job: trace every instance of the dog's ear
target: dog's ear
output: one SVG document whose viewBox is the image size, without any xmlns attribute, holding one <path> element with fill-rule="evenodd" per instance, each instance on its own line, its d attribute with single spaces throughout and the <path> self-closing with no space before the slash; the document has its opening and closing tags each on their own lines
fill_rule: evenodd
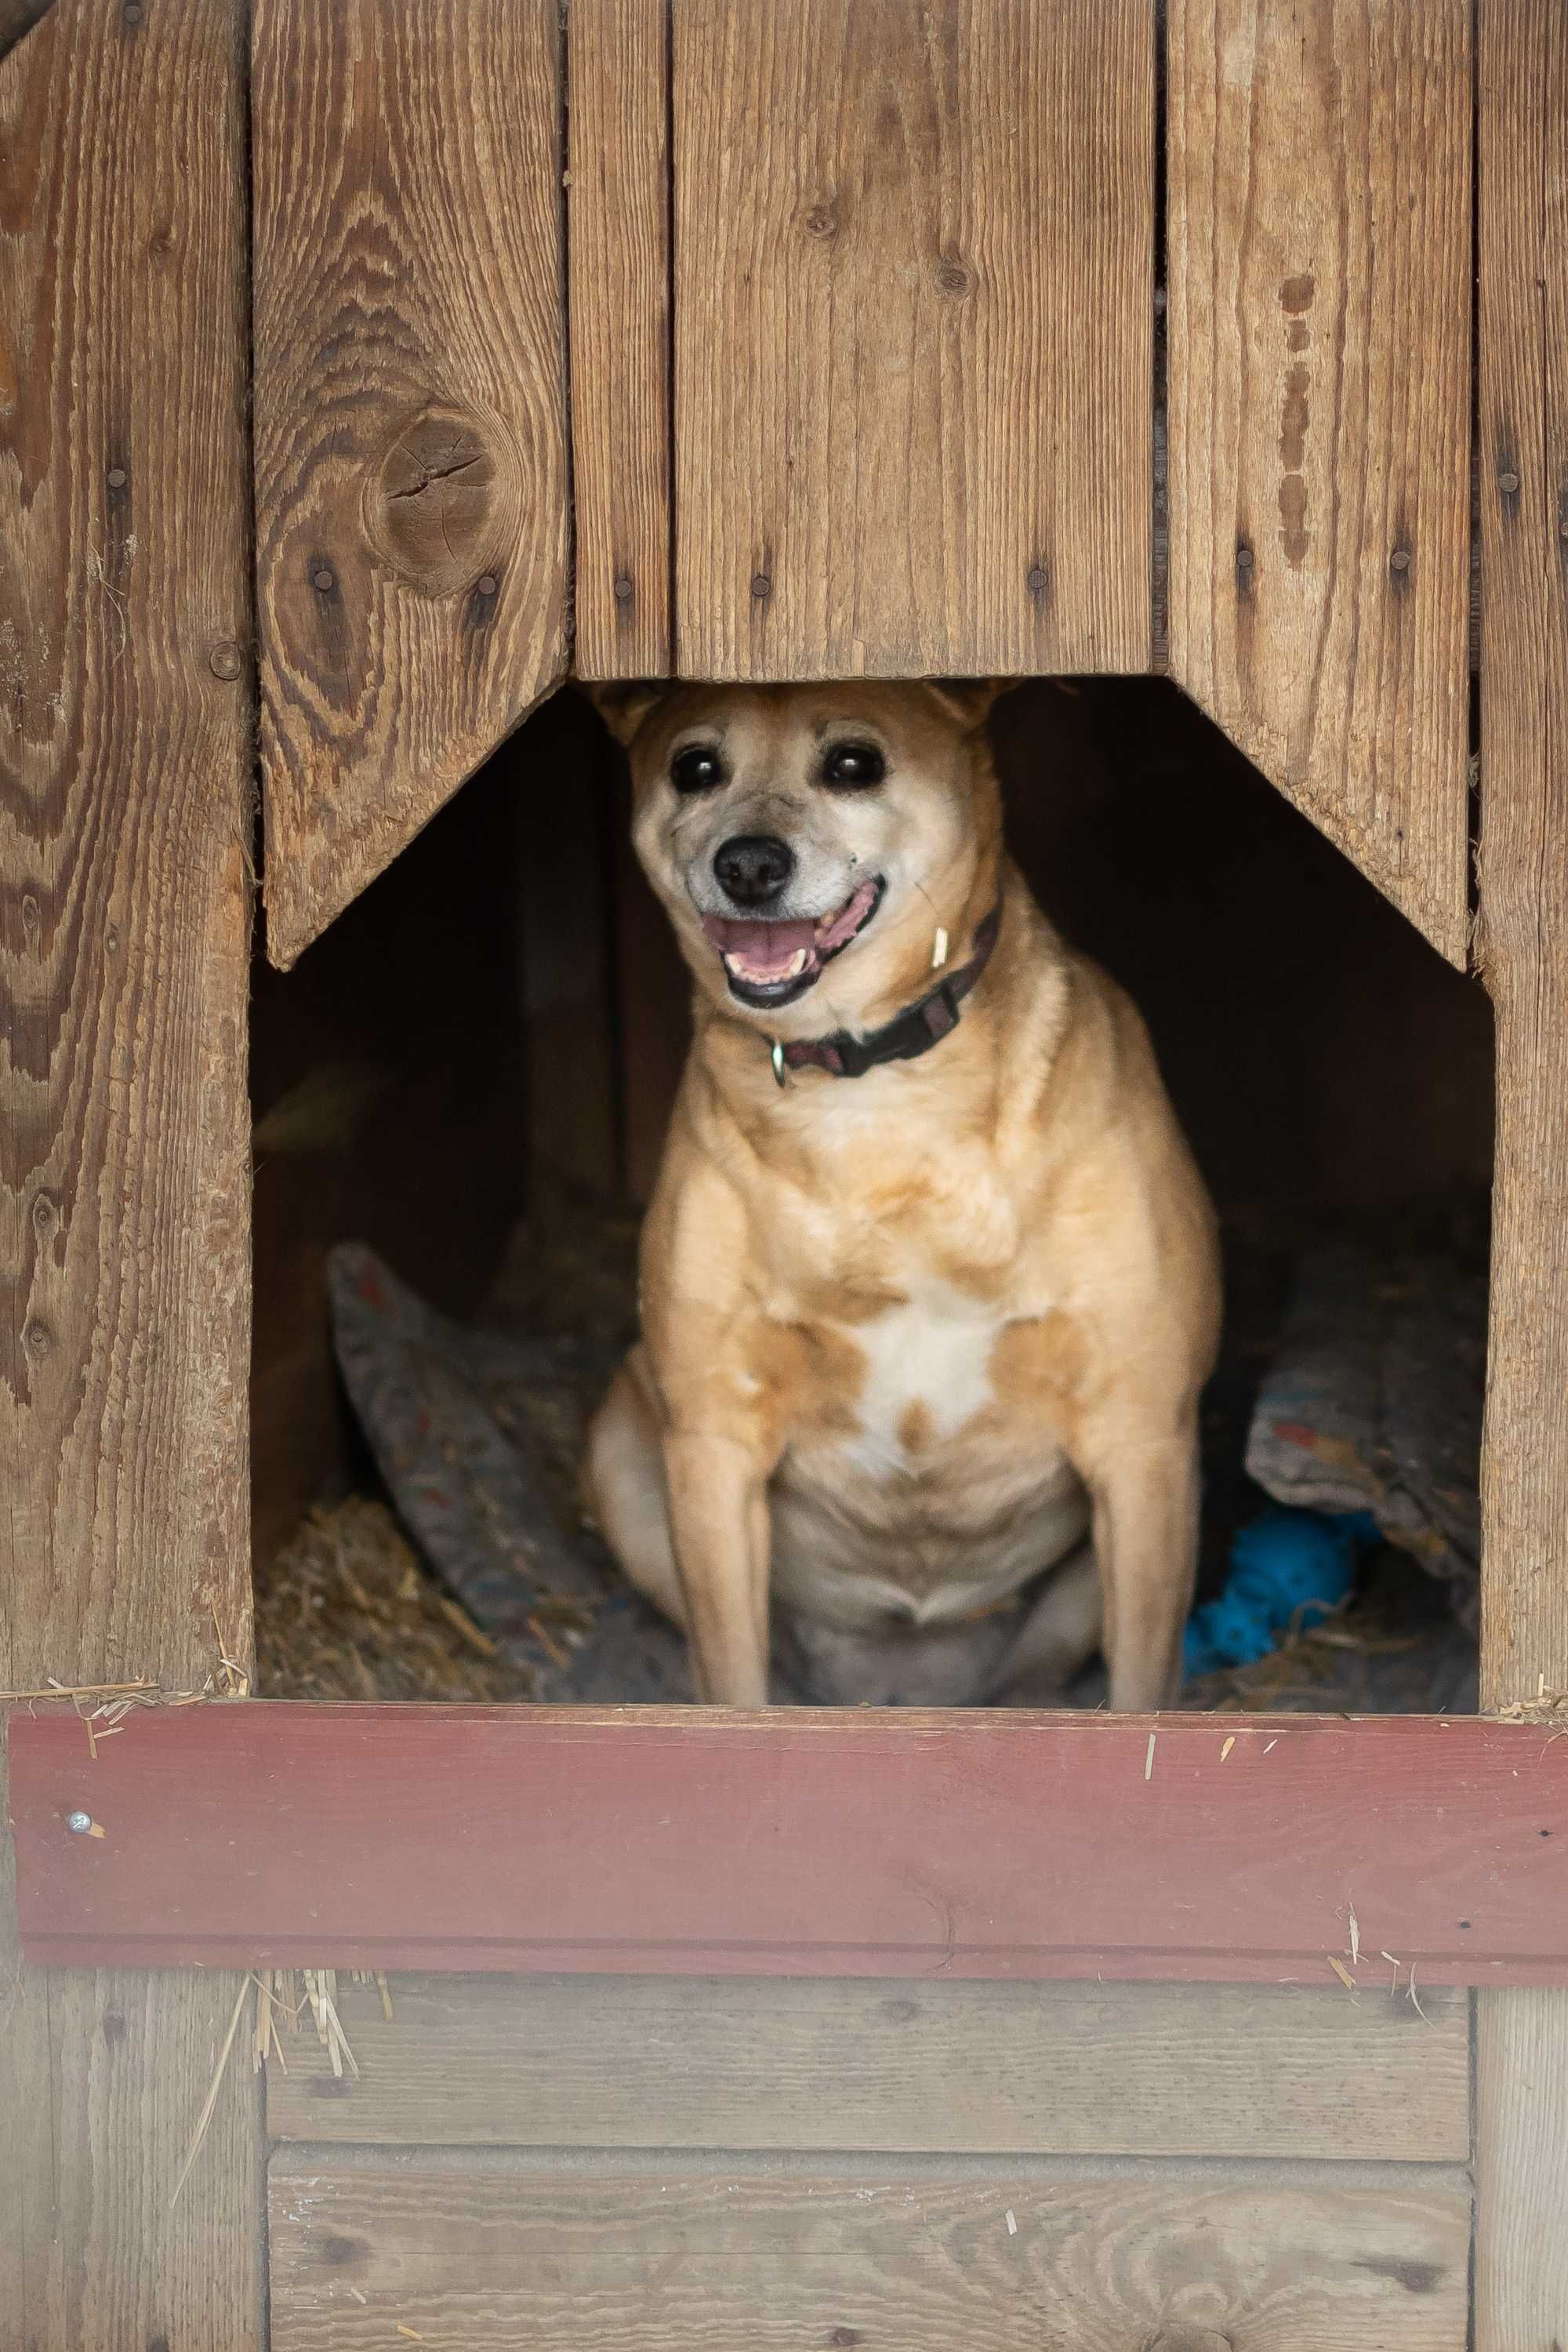
<svg viewBox="0 0 1568 2352">
<path fill-rule="evenodd" d="M 621 744 L 629 747 L 651 710 L 670 689 L 667 682 L 655 680 L 580 683 L 580 688 Z"/>
<path fill-rule="evenodd" d="M 928 679 L 923 682 L 928 692 L 940 703 L 945 711 L 966 728 L 974 730 L 984 724 L 994 704 L 1016 681 L 1004 678 L 973 679 Z"/>
</svg>

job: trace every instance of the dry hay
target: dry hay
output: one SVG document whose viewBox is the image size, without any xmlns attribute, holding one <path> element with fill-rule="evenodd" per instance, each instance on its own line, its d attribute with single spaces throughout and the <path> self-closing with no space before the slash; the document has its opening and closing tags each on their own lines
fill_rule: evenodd
<svg viewBox="0 0 1568 2352">
<path fill-rule="evenodd" d="M 258 1576 L 257 1642 L 258 1690 L 268 1697 L 360 1700 L 531 1701 L 540 1694 L 537 1669 L 509 1663 L 426 1567 L 384 1503 L 353 1495 L 340 1503 L 317 1507 Z"/>
<path fill-rule="evenodd" d="M 1251 1713 L 1330 1707 L 1346 1693 L 1347 1665 L 1353 1662 L 1411 1657 L 1423 1647 L 1420 1636 L 1402 1628 L 1399 1617 L 1377 1601 L 1353 1597 L 1310 1625 L 1295 1624 L 1268 1655 L 1247 1664 L 1187 1679 L 1181 1699 L 1184 1708 Z"/>
</svg>

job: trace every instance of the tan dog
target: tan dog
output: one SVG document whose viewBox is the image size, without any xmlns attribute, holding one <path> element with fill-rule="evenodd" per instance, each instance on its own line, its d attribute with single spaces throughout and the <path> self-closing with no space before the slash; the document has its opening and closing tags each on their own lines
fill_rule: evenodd
<svg viewBox="0 0 1568 2352">
<path fill-rule="evenodd" d="M 636 846 L 696 977 L 696 1034 L 642 1242 L 642 1332 L 593 1428 L 588 1504 L 630 1579 L 688 1632 L 701 1696 L 742 1707 L 767 1703 L 772 1616 L 794 1637 L 813 1689 L 834 1699 L 945 1704 L 1059 1687 L 1102 1643 L 1115 1708 L 1153 1708 L 1173 1696 L 1194 1568 L 1198 1513 L 1197 1401 L 1215 1348 L 1219 1292 L 1212 1214 L 1131 1002 L 1049 928 L 1002 849 L 999 794 L 982 730 L 988 688 L 849 685 L 606 689 L 596 698 L 632 752 Z"/>
</svg>

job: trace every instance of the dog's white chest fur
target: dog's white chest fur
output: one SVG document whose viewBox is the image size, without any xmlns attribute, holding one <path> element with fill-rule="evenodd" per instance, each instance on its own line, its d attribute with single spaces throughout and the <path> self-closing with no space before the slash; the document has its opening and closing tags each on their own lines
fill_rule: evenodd
<svg viewBox="0 0 1568 2352">
<path fill-rule="evenodd" d="M 867 1324 L 856 1326 L 853 1335 L 866 1360 L 866 1374 L 855 1409 L 858 1430 L 846 1450 L 858 1467 L 878 1479 L 912 1467 L 910 1440 L 911 1422 L 918 1419 L 921 1447 L 952 1437 L 992 1400 L 989 1363 L 1001 1322 L 995 1307 L 937 1281 Z"/>
</svg>

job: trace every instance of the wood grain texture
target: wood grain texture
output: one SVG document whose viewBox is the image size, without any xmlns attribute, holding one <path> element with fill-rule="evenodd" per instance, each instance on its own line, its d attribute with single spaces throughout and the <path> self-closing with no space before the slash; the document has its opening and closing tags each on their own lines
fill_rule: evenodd
<svg viewBox="0 0 1568 2352">
<path fill-rule="evenodd" d="M 670 669 L 670 505 L 668 10 L 663 0 L 574 0 L 567 14 L 570 190 L 568 199 L 573 457 L 575 537 L 574 667 L 580 677 L 600 679 L 664 676 Z"/>
<path fill-rule="evenodd" d="M 268 954 L 285 966 L 384 865 L 563 674 L 566 661 L 567 517 L 558 35 L 553 0 L 458 0 L 434 9 L 413 0 L 257 0 L 253 34 L 256 486 Z"/>
<path fill-rule="evenodd" d="M 993 2166 L 821 2165 L 680 2171 L 660 2158 L 657 2170 L 465 2156 L 354 2161 L 347 2151 L 306 2151 L 274 2159 L 270 2179 L 272 2352 L 376 2352 L 407 2338 L 481 2352 L 535 2343 L 568 2343 L 574 2352 L 797 2352 L 797 2347 L 864 2345 L 900 2352 L 1127 2351 L 1127 2347 L 1265 2352 L 1459 2352 L 1465 2341 L 1470 2204 L 1462 2177 L 1368 2173 L 1342 2188 L 1313 2168 Z"/>
<path fill-rule="evenodd" d="M 90 0 L 59 0 L 0 66 L 0 861 L 6 888 L 0 940 L 0 1261 L 5 1290 L 0 1385 L 0 1687 L 145 1675 L 188 1687 L 216 1665 L 215 1616 L 233 1657 L 249 1653 L 245 1459 L 248 1159 L 245 1074 L 251 722 L 245 402 L 246 274 L 242 10 L 221 0 L 165 0 L 134 16 Z M 146 2352 L 153 2343 L 260 2352 L 259 2114 L 252 2085 L 237 2071 L 217 2103 L 205 2155 L 173 2212 L 169 2195 L 237 1996 L 232 1980 L 19 1970 L 7 1842 L 0 1848 L 0 2342 L 36 2352 Z"/>
<path fill-rule="evenodd" d="M 728 0 L 673 0 L 677 667 L 683 676 L 766 678 L 1144 669 L 1150 658 L 1154 13 L 1140 0 L 1048 10 L 1024 0 L 808 0 L 774 10 Z"/>
<path fill-rule="evenodd" d="M 1457 964 L 1467 953 L 1470 319 L 1470 9 L 1458 0 L 1172 0 L 1169 15 L 1169 649 L 1173 673 L 1246 753 Z"/>
<path fill-rule="evenodd" d="M 287 2073 L 268 2071 L 268 2125 L 272 2138 L 327 2142 L 567 2147 L 1242 2156 L 1465 2162 L 1468 2156 L 1469 2005 L 1461 1991 L 1423 1993 L 1426 2026 L 1406 1998 L 1278 1988 L 799 1980 L 499 1978 L 397 1979 L 392 2022 L 370 1991 L 346 1991 L 342 2007 L 361 2074 L 338 2079 L 312 2038 L 289 2042 Z"/>
<path fill-rule="evenodd" d="M 1568 23 L 1562 11 L 1526 0 L 1482 0 L 1478 15 L 1479 343 L 1479 487 L 1484 582 L 1482 649 L 1482 815 L 1477 950 L 1499 1018 L 1499 1138 L 1494 1196 L 1490 1351 L 1483 1467 L 1482 1701 L 1489 1706 L 1568 1685 L 1568 1439 L 1555 1402 L 1568 1382 L 1568 921 L 1563 915 L 1568 822 L 1563 768 L 1568 738 Z M 1568 2338 L 1568 1998 L 1516 1992 L 1484 1999 L 1477 2026 L 1477 2352 L 1508 2352 Z"/>
<path fill-rule="evenodd" d="M 82 1801 L 82 1749 L 70 1719 L 15 1725 L 12 1791 L 26 1947 L 35 1958 L 591 1973 L 1298 1980 L 1333 1990 L 1332 1955 L 1364 1986 L 1386 1994 L 1391 1952 L 1424 1983 L 1568 1980 L 1568 1889 L 1558 1857 L 1568 1833 L 1568 1747 L 1535 1727 L 1459 1719 L 1061 1716 L 974 1711 L 419 1706 L 250 1701 L 243 1706 L 139 1712 L 93 1764 L 95 1807 L 115 1833 L 97 1842 L 68 1834 L 63 1818 Z"/>
</svg>

